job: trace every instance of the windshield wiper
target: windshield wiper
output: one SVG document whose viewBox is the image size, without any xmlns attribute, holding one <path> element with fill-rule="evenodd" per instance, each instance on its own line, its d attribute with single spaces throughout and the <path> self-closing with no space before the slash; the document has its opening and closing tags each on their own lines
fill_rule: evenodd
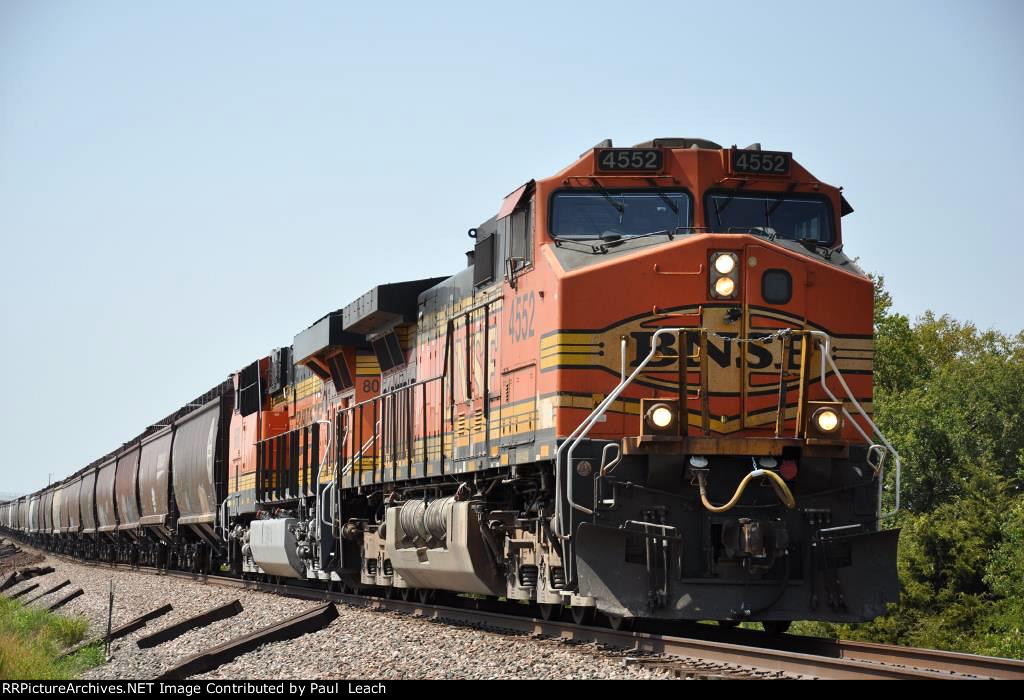
<svg viewBox="0 0 1024 700">
<path fill-rule="evenodd" d="M 660 235 L 667 235 L 671 241 L 675 233 L 679 229 L 663 229 L 635 235 L 624 235 L 604 233 L 601 237 L 602 245 L 595 247 L 595 252 L 599 252 L 606 253 L 608 248 L 614 247 L 640 239 Z"/>
<path fill-rule="evenodd" d="M 669 229 L 657 230 L 634 235 L 616 233 L 608 230 L 595 238 L 573 238 L 551 235 L 551 239 L 559 246 L 566 243 L 572 243 L 577 244 L 594 253 L 607 253 L 608 249 L 640 239 L 662 235 L 666 236 L 671 240 L 681 232 L 691 233 L 708 229 L 704 227 L 681 226 Z M 599 242 L 596 246 L 592 241 Z"/>
<path fill-rule="evenodd" d="M 652 186 L 650 187 L 655 188 L 656 193 L 671 210 L 677 215 L 679 214 L 679 208 L 665 193 L 658 188 L 656 181 L 652 178 L 648 178 L 647 182 Z"/>
<path fill-rule="evenodd" d="M 770 241 L 774 241 L 778 238 L 778 234 L 773 228 L 764 226 L 734 226 L 726 229 L 726 233 L 746 233 L 752 235 L 757 235 L 765 237 Z"/>
<path fill-rule="evenodd" d="M 738 193 L 742 190 L 745 185 L 745 180 L 738 183 L 735 189 L 731 191 L 721 206 L 718 203 L 717 197 L 712 197 L 712 201 L 715 207 L 716 215 L 718 218 L 720 225 L 721 221 L 720 214 L 728 207 Z"/>
<path fill-rule="evenodd" d="M 787 196 L 795 190 L 797 183 L 793 182 L 788 186 L 787 190 L 778 197 L 766 211 L 766 215 L 768 219 L 768 225 L 771 225 L 770 217 L 779 206 L 785 201 Z"/>
<path fill-rule="evenodd" d="M 590 178 L 592 188 L 603 196 L 618 212 L 620 216 L 620 224 L 621 222 L 621 218 L 625 208 L 621 202 L 616 201 L 606 189 L 594 178 Z"/>
<path fill-rule="evenodd" d="M 630 241 L 658 235 L 666 235 L 672 238 L 676 229 L 664 229 L 643 233 L 644 234 L 631 235 L 626 239 Z"/>
<path fill-rule="evenodd" d="M 827 260 L 831 260 L 832 256 L 835 251 L 827 246 L 821 244 L 821 242 L 813 238 L 802 238 L 796 241 L 798 243 L 807 250 L 822 257 Z"/>
<path fill-rule="evenodd" d="M 660 230 L 637 235 L 625 235 L 607 231 L 594 238 L 570 238 L 554 235 L 550 238 L 559 246 L 570 243 L 581 247 L 572 249 L 581 252 L 590 252 L 595 254 L 606 253 L 612 248 L 637 239 L 657 235 L 667 235 L 671 238 L 673 234 L 673 230 Z"/>
<path fill-rule="evenodd" d="M 566 244 L 574 244 L 581 247 L 572 249 L 581 252 L 599 253 L 604 251 L 599 249 L 599 246 L 595 246 L 584 239 L 568 238 L 555 235 L 551 235 L 551 239 L 555 242 L 556 246 L 560 247 Z"/>
</svg>

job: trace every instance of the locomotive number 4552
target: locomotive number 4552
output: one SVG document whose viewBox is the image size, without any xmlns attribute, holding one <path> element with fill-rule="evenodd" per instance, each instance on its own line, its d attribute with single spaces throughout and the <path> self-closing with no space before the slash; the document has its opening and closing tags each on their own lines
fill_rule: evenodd
<svg viewBox="0 0 1024 700">
<path fill-rule="evenodd" d="M 596 149 L 595 158 L 598 171 L 639 171 L 656 172 L 662 170 L 664 164 L 663 151 L 656 149 L 606 148 L 608 149 Z"/>
<path fill-rule="evenodd" d="M 792 154 L 787 152 L 757 151 L 731 149 L 731 172 L 738 173 L 750 173 L 776 175 L 789 175 Z"/>
</svg>

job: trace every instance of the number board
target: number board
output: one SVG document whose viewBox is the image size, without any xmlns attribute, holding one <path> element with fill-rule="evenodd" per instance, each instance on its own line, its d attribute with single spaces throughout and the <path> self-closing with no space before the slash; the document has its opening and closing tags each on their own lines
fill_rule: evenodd
<svg viewBox="0 0 1024 700">
<path fill-rule="evenodd" d="M 758 151 L 750 150 L 730 149 L 731 172 L 738 173 L 777 175 L 789 175 L 792 159 L 792 154 L 788 152 Z"/>
<path fill-rule="evenodd" d="M 628 171 L 657 172 L 662 170 L 664 165 L 663 151 L 659 149 L 603 148 L 605 149 L 595 149 L 596 172 L 619 172 Z"/>
</svg>

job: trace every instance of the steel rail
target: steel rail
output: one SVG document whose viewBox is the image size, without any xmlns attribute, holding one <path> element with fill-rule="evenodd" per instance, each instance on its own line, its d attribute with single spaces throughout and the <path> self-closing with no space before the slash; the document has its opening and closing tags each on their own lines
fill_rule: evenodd
<svg viewBox="0 0 1024 700">
<path fill-rule="evenodd" d="M 774 636 L 750 630 L 724 630 L 706 625 L 692 625 L 692 637 L 641 631 L 619 631 L 597 626 L 584 626 L 557 620 L 546 621 L 535 617 L 486 609 L 491 602 L 465 598 L 466 607 L 410 601 L 356 593 L 347 593 L 294 584 L 278 584 L 226 576 L 84 561 L 63 555 L 46 554 L 81 565 L 137 572 L 315 601 L 341 603 L 373 610 L 388 610 L 443 622 L 540 637 L 551 637 L 577 642 L 596 643 L 623 650 L 701 660 L 837 680 L 870 679 L 945 679 L 949 680 L 998 679 L 1024 680 L 1024 661 L 910 647 L 789 635 Z"/>
<path fill-rule="evenodd" d="M 726 629 L 710 625 L 694 625 L 691 631 L 693 635 L 703 639 L 746 645 L 766 646 L 782 651 L 856 660 L 873 663 L 929 670 L 936 670 L 971 677 L 1024 680 L 1024 661 L 1020 660 L 914 647 L 847 640 L 838 640 L 789 634 L 771 635 L 761 631 L 744 629 Z"/>
<path fill-rule="evenodd" d="M 960 673 L 1005 680 L 1024 680 L 1024 661 L 1018 660 L 948 651 L 886 645 L 874 643 L 838 640 L 834 643 L 839 652 L 839 658 L 850 659 L 875 663 L 900 664 L 918 667 L 939 668 Z"/>
<path fill-rule="evenodd" d="M 470 607 L 460 607 L 400 600 L 352 593 L 328 592 L 321 589 L 284 584 L 274 584 L 213 576 L 204 577 L 167 571 L 172 576 L 311 600 L 339 602 L 357 607 L 406 613 L 420 618 L 541 637 L 551 637 L 577 642 L 602 644 L 611 647 L 639 652 L 691 658 L 832 679 L 933 679 L 962 677 L 940 671 L 891 666 L 865 661 L 795 653 L 768 648 L 641 632 L 618 631 L 594 626 L 583 626 L 561 621 L 547 621 L 537 618 Z"/>
</svg>

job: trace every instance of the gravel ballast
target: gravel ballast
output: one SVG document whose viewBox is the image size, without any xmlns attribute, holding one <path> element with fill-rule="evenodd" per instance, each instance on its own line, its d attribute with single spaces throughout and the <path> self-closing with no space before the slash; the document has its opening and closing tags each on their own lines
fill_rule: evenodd
<svg viewBox="0 0 1024 700">
<path fill-rule="evenodd" d="M 323 630 L 291 640 L 267 644 L 197 678 L 281 680 L 290 679 L 665 679 L 665 672 L 625 663 L 627 653 L 600 648 L 596 645 L 509 635 L 446 624 L 396 613 L 374 611 L 338 604 L 339 617 Z M 109 584 L 113 579 L 115 597 L 112 626 L 116 627 L 167 602 L 175 609 L 111 645 L 111 661 L 82 675 L 86 679 L 152 679 L 182 659 L 316 606 L 315 602 L 96 565 L 90 566 L 48 556 L 44 561 L 56 570 L 39 581 L 41 590 L 67 578 L 86 593 L 63 607 L 61 614 L 88 618 L 91 638 L 106 631 Z M 166 626 L 237 598 L 245 608 L 239 615 L 187 633 L 151 649 L 139 650 L 136 640 Z M 40 607 L 60 597 L 59 591 L 32 604 Z"/>
</svg>

